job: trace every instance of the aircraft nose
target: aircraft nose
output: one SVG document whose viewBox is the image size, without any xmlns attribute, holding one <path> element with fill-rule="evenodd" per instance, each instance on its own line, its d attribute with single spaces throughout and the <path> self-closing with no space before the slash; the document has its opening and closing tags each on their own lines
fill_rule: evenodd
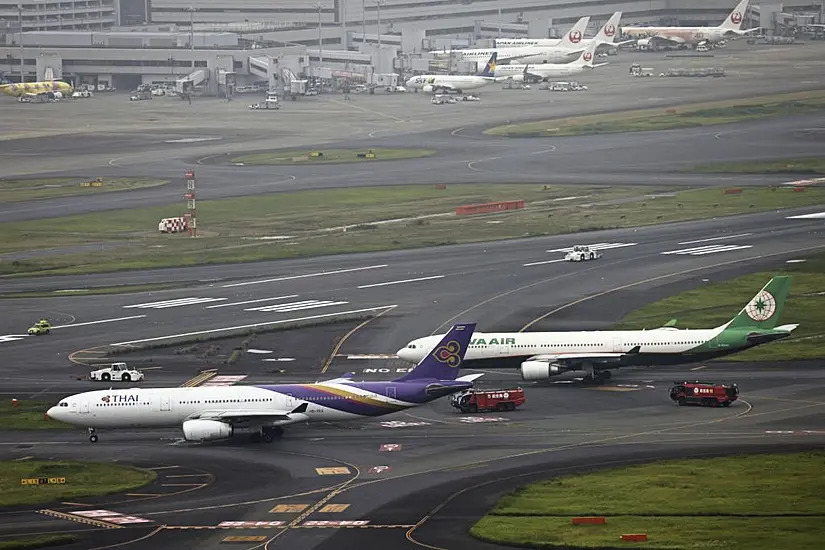
<svg viewBox="0 0 825 550">
<path fill-rule="evenodd" d="M 400 358 L 404 360 L 412 362 L 415 361 L 413 350 L 410 349 L 406 347 L 402 348 L 395 353 Z"/>
<path fill-rule="evenodd" d="M 53 406 L 47 410 L 46 415 L 49 418 L 57 420 L 58 408 Z"/>
</svg>

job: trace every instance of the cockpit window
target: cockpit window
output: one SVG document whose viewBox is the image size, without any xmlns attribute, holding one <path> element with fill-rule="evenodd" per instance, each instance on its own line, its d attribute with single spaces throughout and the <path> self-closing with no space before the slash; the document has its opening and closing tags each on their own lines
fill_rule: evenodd
<svg viewBox="0 0 825 550">
<path fill-rule="evenodd" d="M 61 402 L 60 402 L 58 406 L 61 407 L 67 407 L 69 406 L 67 402 L 63 401 Z"/>
<path fill-rule="evenodd" d="M 416 345 L 414 344 L 409 344 L 408 347 L 410 349 L 416 349 Z"/>
</svg>

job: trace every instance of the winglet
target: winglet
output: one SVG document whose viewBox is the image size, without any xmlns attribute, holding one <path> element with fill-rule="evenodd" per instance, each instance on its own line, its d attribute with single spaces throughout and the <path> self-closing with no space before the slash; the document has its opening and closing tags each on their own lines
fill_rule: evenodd
<svg viewBox="0 0 825 550">
<path fill-rule="evenodd" d="M 663 327 L 675 327 L 677 323 L 677 319 L 674 318 L 674 319 L 669 320 L 668 322 L 663 325 Z"/>
<path fill-rule="evenodd" d="M 302 414 L 306 412 L 308 407 L 308 404 L 309 403 L 305 402 L 300 405 L 291 411 L 289 414 Z"/>
</svg>

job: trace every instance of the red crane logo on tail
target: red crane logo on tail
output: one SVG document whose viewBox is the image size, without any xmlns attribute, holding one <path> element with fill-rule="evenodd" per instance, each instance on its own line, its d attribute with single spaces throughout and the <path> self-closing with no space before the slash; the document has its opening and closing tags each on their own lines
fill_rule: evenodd
<svg viewBox="0 0 825 550">
<path fill-rule="evenodd" d="M 616 29 L 614 25 L 610 24 L 605 27 L 604 32 L 605 36 L 610 37 L 614 36 L 616 31 Z"/>
<path fill-rule="evenodd" d="M 580 31 L 576 30 L 569 33 L 569 38 L 570 42 L 575 44 L 576 43 L 580 42 L 582 38 L 582 34 Z"/>
<path fill-rule="evenodd" d="M 583 57 L 584 61 L 588 62 L 592 60 L 592 53 L 588 52 L 583 53 Z"/>
<path fill-rule="evenodd" d="M 742 14 L 738 11 L 731 14 L 731 21 L 735 24 L 739 24 L 742 20 Z"/>
</svg>

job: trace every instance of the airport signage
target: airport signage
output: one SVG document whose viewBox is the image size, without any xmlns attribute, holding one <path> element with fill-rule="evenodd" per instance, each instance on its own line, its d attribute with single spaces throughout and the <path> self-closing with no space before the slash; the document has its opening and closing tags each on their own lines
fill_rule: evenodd
<svg viewBox="0 0 825 550">
<path fill-rule="evenodd" d="M 49 485 L 66 484 L 66 478 L 62 477 L 41 477 L 39 478 L 21 478 L 21 485 Z"/>
<path fill-rule="evenodd" d="M 264 528 L 279 527 L 284 525 L 284 521 L 225 521 L 218 524 L 217 528 Z"/>
<path fill-rule="evenodd" d="M 332 527 L 365 526 L 371 523 L 367 520 L 350 520 L 332 521 L 319 520 L 315 521 L 306 521 L 301 525 L 305 527 Z"/>
</svg>

